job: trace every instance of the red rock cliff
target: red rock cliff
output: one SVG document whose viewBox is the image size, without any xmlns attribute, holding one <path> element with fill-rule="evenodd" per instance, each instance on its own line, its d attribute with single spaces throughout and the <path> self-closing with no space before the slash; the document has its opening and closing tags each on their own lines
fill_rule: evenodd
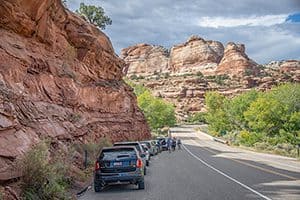
<svg viewBox="0 0 300 200">
<path fill-rule="evenodd" d="M 13 167 L 14 161 L 35 144 L 43 138 L 52 138 L 57 145 L 62 147 L 66 144 L 76 141 L 95 141 L 102 137 L 109 137 L 113 140 L 138 139 L 148 138 L 150 134 L 143 115 L 137 107 L 136 99 L 131 88 L 124 83 L 122 79 L 123 61 L 116 56 L 110 41 L 106 35 L 74 14 L 64 8 L 60 0 L 0 0 L 0 182 L 20 176 Z"/>
</svg>

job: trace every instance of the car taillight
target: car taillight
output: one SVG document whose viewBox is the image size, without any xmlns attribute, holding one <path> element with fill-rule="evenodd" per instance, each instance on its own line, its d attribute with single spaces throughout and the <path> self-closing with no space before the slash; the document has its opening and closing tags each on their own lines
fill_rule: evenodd
<svg viewBox="0 0 300 200">
<path fill-rule="evenodd" d="M 142 168 L 143 164 L 143 163 L 141 159 L 137 159 L 136 167 L 138 168 Z"/>
<path fill-rule="evenodd" d="M 100 165 L 98 161 L 96 161 L 95 166 L 95 171 L 100 169 Z"/>
</svg>

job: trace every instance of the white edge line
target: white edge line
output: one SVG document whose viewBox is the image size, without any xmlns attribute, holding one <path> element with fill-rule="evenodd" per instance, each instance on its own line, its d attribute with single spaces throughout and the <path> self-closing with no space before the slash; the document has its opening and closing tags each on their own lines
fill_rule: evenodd
<svg viewBox="0 0 300 200">
<path fill-rule="evenodd" d="M 186 147 L 184 146 L 186 145 L 182 145 L 189 154 L 192 155 L 192 156 L 203 164 L 217 172 L 222 175 L 234 182 L 247 189 L 266 200 L 272 200 L 272 199 L 262 194 L 248 186 L 231 177 L 223 172 L 219 170 L 207 163 L 203 160 L 194 154 Z"/>
</svg>

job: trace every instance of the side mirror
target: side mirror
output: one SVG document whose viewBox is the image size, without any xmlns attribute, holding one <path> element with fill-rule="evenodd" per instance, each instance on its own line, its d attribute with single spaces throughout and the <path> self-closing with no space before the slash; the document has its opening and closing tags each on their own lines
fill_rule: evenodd
<svg viewBox="0 0 300 200">
<path fill-rule="evenodd" d="M 145 158 L 145 154 L 142 153 L 140 156 L 142 157 L 140 158 Z"/>
</svg>

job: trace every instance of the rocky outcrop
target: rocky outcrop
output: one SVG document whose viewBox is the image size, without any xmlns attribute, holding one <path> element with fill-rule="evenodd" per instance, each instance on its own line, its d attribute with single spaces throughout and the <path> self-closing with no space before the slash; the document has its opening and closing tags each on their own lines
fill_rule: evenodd
<svg viewBox="0 0 300 200">
<path fill-rule="evenodd" d="M 140 76 L 149 76 L 158 73 L 164 73 L 168 72 L 168 50 L 160 46 L 156 46 L 145 44 L 140 44 L 135 46 L 126 48 L 127 49 L 123 49 L 121 53 L 121 57 L 124 58 L 125 62 L 129 64 L 127 66 L 124 70 L 125 74 L 129 76 L 136 74 Z"/>
<path fill-rule="evenodd" d="M 242 44 L 228 43 L 224 51 L 224 45 L 217 41 L 205 40 L 197 36 L 191 36 L 187 42 L 173 46 L 170 50 L 170 54 L 168 54 L 168 50 L 160 46 L 154 46 L 146 44 L 139 44 L 122 50 L 121 56 L 125 61 L 127 65 L 125 72 L 128 76 L 136 75 L 137 76 L 151 76 L 161 74 L 181 75 L 186 74 L 196 74 L 200 72 L 205 75 L 209 75 L 226 74 L 230 76 L 237 75 L 242 77 L 245 72 L 254 74 L 258 73 L 257 64 L 248 57 L 245 52 L 245 46 Z"/>
<path fill-rule="evenodd" d="M 215 41 L 207 41 L 197 36 L 191 36 L 187 42 L 182 44 L 176 45 L 171 48 L 169 66 L 170 69 L 173 74 L 194 73 L 200 72 L 205 73 L 210 71 L 214 71 L 219 63 L 223 56 L 224 47 L 223 47 L 222 43 Z"/>
<path fill-rule="evenodd" d="M 248 57 L 245 51 L 245 46 L 242 44 L 228 43 L 224 49 L 222 43 L 214 41 L 207 41 L 197 36 L 193 36 L 186 42 L 175 46 L 171 48 L 170 55 L 164 54 L 163 59 L 161 63 L 162 54 L 152 53 L 153 51 L 148 50 L 146 54 L 144 49 L 154 49 L 152 45 L 137 45 L 126 49 L 121 52 L 128 68 L 127 76 L 137 83 L 140 83 L 151 89 L 154 95 L 161 97 L 175 105 L 178 120 L 186 119 L 190 114 L 197 112 L 205 111 L 204 100 L 206 91 L 217 91 L 227 96 L 234 96 L 240 94 L 253 88 L 260 90 L 267 90 L 280 83 L 287 82 L 300 82 L 300 62 L 295 60 L 272 62 L 266 65 L 259 65 Z M 166 59 L 168 59 L 168 63 L 166 67 Z M 154 64 L 153 60 L 157 61 Z"/>
<path fill-rule="evenodd" d="M 0 149 L 0 183 L 13 179 L 21 175 L 15 168 L 16 161 L 37 142 L 44 138 L 51 138 L 52 144 L 59 148 L 74 142 L 81 142 L 96 141 L 104 137 L 110 138 L 114 141 L 131 139 L 135 140 L 149 138 L 150 133 L 143 115 L 137 107 L 136 99 L 130 87 L 122 81 L 124 62 L 116 56 L 110 41 L 106 35 L 74 14 L 64 8 L 60 0 L 46 0 L 42 1 L 28 0 L 0 0 Z"/>
<path fill-rule="evenodd" d="M 231 42 L 227 44 L 227 45 L 224 52 L 224 55 L 216 70 L 217 74 L 227 74 L 231 76 L 235 75 L 239 75 L 243 76 L 244 73 L 252 74 L 256 74 L 258 73 L 258 69 L 256 68 L 257 64 L 253 61 L 249 59 L 245 52 L 245 46 L 242 44 L 236 44 Z"/>
</svg>

